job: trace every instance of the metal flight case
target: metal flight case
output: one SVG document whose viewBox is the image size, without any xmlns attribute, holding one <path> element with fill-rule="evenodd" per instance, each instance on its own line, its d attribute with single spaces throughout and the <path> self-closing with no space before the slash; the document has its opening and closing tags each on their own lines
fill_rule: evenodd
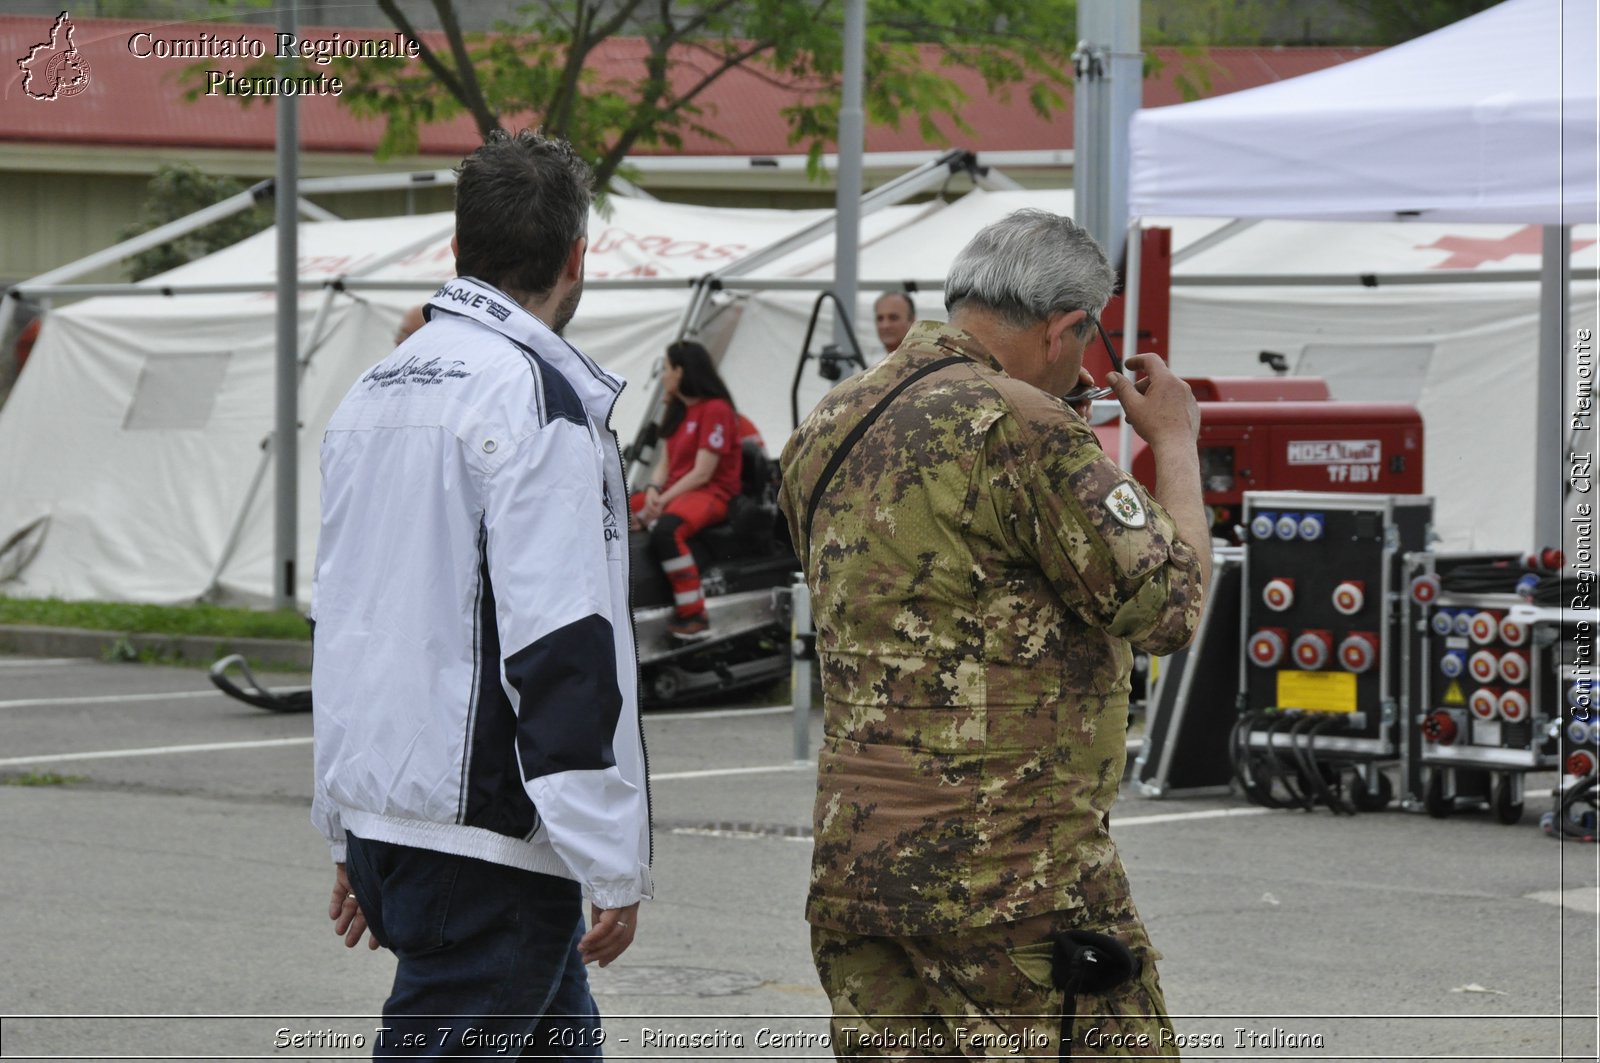
<svg viewBox="0 0 1600 1063">
<path fill-rule="evenodd" d="M 1235 697 L 1238 672 L 1242 547 L 1214 547 L 1211 585 L 1207 588 L 1198 632 L 1192 644 L 1163 659 L 1147 708 L 1143 740 L 1131 771 L 1136 786 L 1142 797 L 1157 798 L 1227 793 L 1234 785 L 1226 738 L 1236 713 Z"/>
<path fill-rule="evenodd" d="M 1325 807 L 1340 813 L 1380 810 L 1391 802 L 1394 788 L 1383 766 L 1401 763 L 1401 689 L 1408 670 L 1402 624 L 1405 555 L 1425 550 L 1432 535 L 1433 500 L 1419 495 L 1360 495 L 1311 492 L 1256 492 L 1244 496 L 1245 543 L 1237 716 L 1228 744 L 1235 775 L 1248 800 L 1271 807 Z"/>
<path fill-rule="evenodd" d="M 1406 623 L 1418 667 L 1407 698 L 1405 805 L 1441 819 L 1464 808 L 1488 808 L 1501 823 L 1513 824 L 1523 817 L 1526 773 L 1564 769 L 1577 778 L 1595 772 L 1597 735 L 1588 714 L 1589 691 L 1575 657 L 1586 643 L 1570 610 L 1530 604 L 1515 593 L 1458 593 L 1439 588 L 1453 565 L 1482 563 L 1481 556 L 1447 557 L 1423 553 L 1412 559 Z"/>
</svg>

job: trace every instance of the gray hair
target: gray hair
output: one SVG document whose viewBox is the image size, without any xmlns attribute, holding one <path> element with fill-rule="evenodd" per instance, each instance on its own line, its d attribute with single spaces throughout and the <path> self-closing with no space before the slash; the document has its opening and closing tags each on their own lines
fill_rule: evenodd
<svg viewBox="0 0 1600 1063">
<path fill-rule="evenodd" d="M 1069 218 L 1036 208 L 1017 211 L 981 230 L 955 258 L 945 284 L 945 307 L 950 314 L 969 304 L 984 308 L 1016 328 L 1029 328 L 1048 318 L 1052 313 L 1085 310 L 1089 316 L 1075 328 L 1080 337 L 1088 335 L 1112 295 L 1117 278 L 1103 251 L 1091 235 Z"/>
</svg>

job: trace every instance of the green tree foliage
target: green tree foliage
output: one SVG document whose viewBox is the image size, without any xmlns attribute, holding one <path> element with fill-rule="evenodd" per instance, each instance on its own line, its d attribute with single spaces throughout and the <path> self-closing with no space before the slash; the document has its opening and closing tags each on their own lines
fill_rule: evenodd
<svg viewBox="0 0 1600 1063">
<path fill-rule="evenodd" d="M 1370 22 L 1372 43 L 1387 45 L 1397 44 L 1431 32 L 1496 5 L 1501 0 L 1341 0 L 1342 4 L 1366 17 Z"/>
<path fill-rule="evenodd" d="M 398 31 L 423 46 L 419 62 L 336 59 L 321 71 L 338 75 L 347 87 L 340 98 L 355 114 L 384 120 L 378 157 L 417 152 L 421 127 L 468 114 L 481 132 L 529 127 L 568 139 L 592 161 L 600 188 L 632 151 L 680 148 L 689 133 L 724 141 L 705 102 L 705 90 L 730 71 L 740 67 L 790 92 L 783 110 L 791 144 L 803 145 L 815 165 L 837 130 L 842 52 L 843 0 L 536 0 L 490 35 L 463 32 L 454 0 L 432 0 L 443 34 L 425 37 L 393 0 L 378 0 L 378 7 Z M 959 0 L 871 0 L 868 9 L 865 103 L 868 122 L 897 128 L 911 121 L 931 143 L 945 142 L 939 118 L 960 134 L 972 133 L 962 114 L 968 97 L 950 75 L 958 69 L 976 72 L 988 93 L 1004 99 L 1019 92 L 1038 113 L 1048 116 L 1064 107 L 1070 91 L 1076 0 L 990 0 L 978 6 Z M 275 73 L 270 60 L 251 67 L 251 75 Z M 617 39 L 602 56 L 601 44 Z"/>
<path fill-rule="evenodd" d="M 151 180 L 138 220 L 119 232 L 119 239 L 126 240 L 188 215 L 244 191 L 246 186 L 230 178 L 209 176 L 190 164 L 163 165 Z M 273 222 L 269 210 L 259 204 L 128 258 L 125 268 L 130 280 L 137 281 L 166 271 L 231 245 L 268 227 Z"/>
</svg>

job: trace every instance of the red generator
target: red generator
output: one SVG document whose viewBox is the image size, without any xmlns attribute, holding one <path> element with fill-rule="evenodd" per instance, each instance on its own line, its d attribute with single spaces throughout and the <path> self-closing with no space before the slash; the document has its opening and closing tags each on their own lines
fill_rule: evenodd
<svg viewBox="0 0 1600 1063">
<path fill-rule="evenodd" d="M 1263 378 L 1188 378 L 1202 411 L 1199 447 L 1203 488 L 1214 537 L 1236 544 L 1242 542 L 1242 505 L 1245 492 L 1294 490 L 1361 494 L 1414 495 L 1423 492 L 1423 419 L 1414 407 L 1401 403 L 1333 402 L 1324 380 L 1306 377 L 1267 377 Z M 1134 435 L 1132 474 L 1149 488 L 1155 486 L 1154 460 L 1146 443 Z M 1107 454 L 1117 459 L 1121 423 L 1118 417 L 1094 428 Z"/>
</svg>

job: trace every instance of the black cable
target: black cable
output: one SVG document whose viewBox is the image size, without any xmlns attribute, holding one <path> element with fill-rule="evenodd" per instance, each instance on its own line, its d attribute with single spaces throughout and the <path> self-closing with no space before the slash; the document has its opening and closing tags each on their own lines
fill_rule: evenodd
<svg viewBox="0 0 1600 1063">
<path fill-rule="evenodd" d="M 1301 792 L 1290 779 L 1290 774 L 1278 754 L 1273 740 L 1281 725 L 1292 718 L 1286 713 L 1280 711 L 1266 729 L 1266 756 L 1271 766 L 1273 777 L 1282 782 L 1291 802 L 1309 812 L 1313 810 L 1314 804 L 1309 795 Z"/>
<path fill-rule="evenodd" d="M 1286 807 L 1270 791 L 1270 782 L 1264 787 L 1256 781 L 1250 767 L 1251 752 L 1249 742 L 1249 735 L 1267 714 L 1261 710 L 1248 715 L 1241 715 L 1230 738 L 1230 752 L 1234 761 L 1235 775 L 1244 789 L 1247 799 L 1263 807 L 1276 809 Z"/>
<path fill-rule="evenodd" d="M 1308 797 L 1312 796 L 1313 788 L 1320 794 L 1325 789 L 1316 785 L 1320 780 L 1313 778 L 1314 768 L 1306 747 L 1302 744 L 1301 739 L 1305 730 L 1319 722 L 1318 718 L 1315 714 L 1307 713 L 1289 727 L 1287 733 L 1289 746 Z"/>
<path fill-rule="evenodd" d="M 1256 777 L 1256 765 L 1253 752 L 1250 747 L 1250 737 L 1265 716 L 1259 711 L 1241 719 L 1242 726 L 1239 733 L 1239 741 L 1237 747 L 1237 762 L 1240 768 L 1242 782 L 1246 787 L 1247 795 L 1256 803 L 1269 808 L 1283 807 L 1270 792 L 1270 787 L 1263 787 Z"/>
<path fill-rule="evenodd" d="M 1248 756 L 1248 736 L 1249 726 L 1252 716 L 1242 713 L 1231 728 L 1229 739 L 1229 754 L 1234 777 L 1239 784 L 1246 799 L 1256 804 L 1264 804 L 1253 779 L 1250 775 L 1245 761 Z"/>
<path fill-rule="evenodd" d="M 1525 577 L 1532 575 L 1537 578 L 1527 598 L 1536 604 L 1555 605 L 1562 603 L 1563 572 L 1543 572 L 1528 568 L 1521 555 L 1493 555 L 1476 561 L 1460 563 L 1439 572 L 1441 590 L 1462 594 L 1493 593 L 1517 593 L 1519 585 Z"/>
<path fill-rule="evenodd" d="M 1336 799 L 1323 777 L 1320 766 L 1315 759 L 1311 735 L 1324 728 L 1328 721 L 1323 715 L 1308 713 L 1302 720 L 1296 723 L 1290 732 L 1290 744 L 1303 779 L 1328 806 L 1330 811 L 1337 815 L 1347 810 Z"/>
<path fill-rule="evenodd" d="M 1325 733 L 1335 731 L 1345 726 L 1348 719 L 1342 715 L 1328 714 L 1311 735 L 1310 740 L 1313 744 L 1316 738 Z M 1360 811 L 1354 800 L 1346 797 L 1341 774 L 1339 785 L 1333 790 L 1334 798 L 1338 803 L 1338 809 L 1348 815 L 1357 815 Z"/>
<path fill-rule="evenodd" d="M 1253 803 L 1257 803 L 1254 792 L 1254 785 L 1244 769 L 1243 760 L 1240 750 L 1240 737 L 1246 730 L 1250 716 L 1241 713 L 1231 727 L 1228 742 L 1230 765 L 1235 781 L 1239 784 L 1246 798 Z"/>
</svg>

